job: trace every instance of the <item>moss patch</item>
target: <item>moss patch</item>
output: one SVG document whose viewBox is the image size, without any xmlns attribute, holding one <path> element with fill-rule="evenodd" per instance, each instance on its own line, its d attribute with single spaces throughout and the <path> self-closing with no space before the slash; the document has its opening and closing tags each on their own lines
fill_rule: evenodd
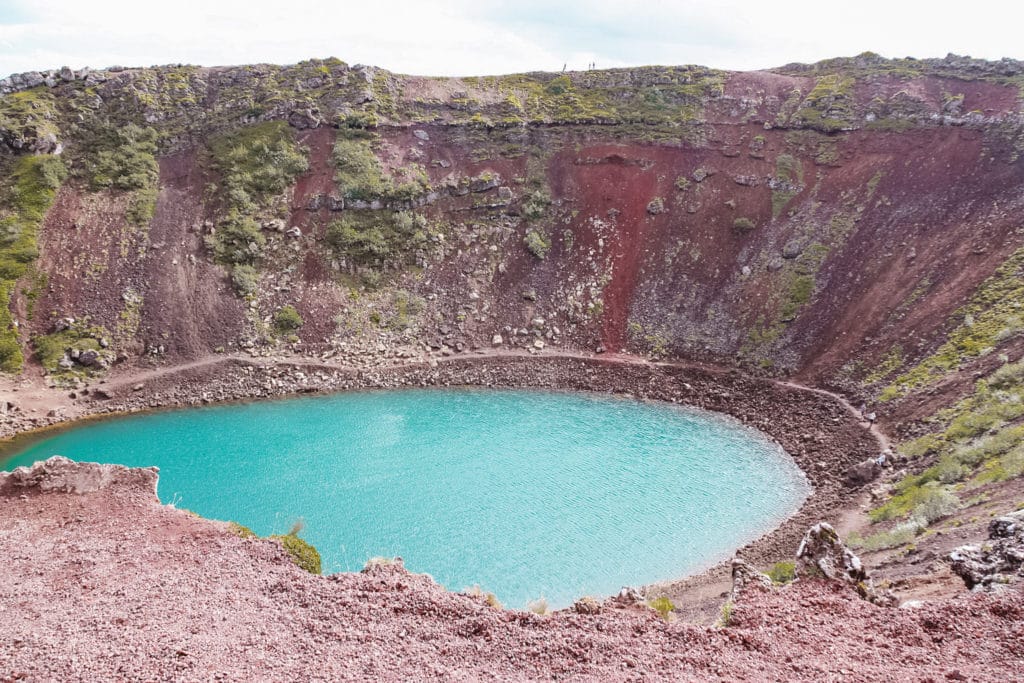
<svg viewBox="0 0 1024 683">
<path fill-rule="evenodd" d="M 11 373 L 20 372 L 24 361 L 12 315 L 9 307 L 16 281 L 27 273 L 37 257 L 37 235 L 45 215 L 67 174 L 66 168 L 59 157 L 40 155 L 28 155 L 8 162 L 0 192 L 0 282 L 0 371 Z"/>
<path fill-rule="evenodd" d="M 268 537 L 278 541 L 298 567 L 312 574 L 321 574 L 321 557 L 316 548 L 294 534 L 287 534 L 283 535 L 273 535 Z"/>
</svg>

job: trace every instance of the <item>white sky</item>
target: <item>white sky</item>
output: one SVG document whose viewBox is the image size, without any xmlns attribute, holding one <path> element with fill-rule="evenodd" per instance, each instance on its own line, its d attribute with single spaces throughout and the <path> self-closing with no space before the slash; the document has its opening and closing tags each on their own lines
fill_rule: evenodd
<svg viewBox="0 0 1024 683">
<path fill-rule="evenodd" d="M 351 64 L 372 64 L 403 73 L 430 75 L 476 75 L 583 67 L 594 61 L 599 68 L 651 64 L 697 64 L 730 69 L 756 69 L 873 51 L 889 57 L 943 57 L 949 52 L 993 59 L 1003 57 L 1024 58 L 1024 0 L 964 3 L 947 0 L 842 0 L 700 0 L 598 0 L 559 2 L 555 0 L 373 0 L 295 3 L 278 0 L 0 0 L 0 75 L 60 67 L 143 66 L 172 63 L 216 65 L 262 62 L 291 63 L 307 58 L 335 56 Z"/>
</svg>

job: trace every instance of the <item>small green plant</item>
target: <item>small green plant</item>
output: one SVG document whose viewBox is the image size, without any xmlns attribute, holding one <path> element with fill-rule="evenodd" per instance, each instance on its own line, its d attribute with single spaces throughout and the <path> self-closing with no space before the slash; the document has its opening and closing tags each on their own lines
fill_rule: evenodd
<svg viewBox="0 0 1024 683">
<path fill-rule="evenodd" d="M 240 264 L 233 267 L 231 271 L 231 278 L 232 284 L 237 293 L 243 296 L 248 296 L 254 294 L 258 291 L 259 281 L 258 273 L 255 268 L 247 264 Z"/>
<path fill-rule="evenodd" d="M 550 240 L 539 232 L 531 229 L 526 234 L 524 238 L 524 243 L 527 249 L 537 258 L 542 260 L 546 257 L 550 250 L 551 244 Z"/>
<path fill-rule="evenodd" d="M 258 538 L 257 534 L 247 527 L 238 523 L 232 521 L 228 523 L 229 531 L 234 534 L 244 539 L 253 538 Z"/>
<path fill-rule="evenodd" d="M 779 584 L 785 584 L 794 580 L 795 576 L 795 561 L 781 561 L 774 564 L 767 573 L 774 583 Z"/>
<path fill-rule="evenodd" d="M 545 216 L 551 203 L 551 197 L 549 192 L 545 188 L 540 188 L 528 194 L 523 204 L 523 216 L 529 221 L 535 221 Z"/>
<path fill-rule="evenodd" d="M 747 233 L 755 229 L 756 225 L 750 218 L 744 217 L 739 217 L 734 220 L 733 225 L 734 229 L 741 233 Z"/>
<path fill-rule="evenodd" d="M 668 620 L 675 607 L 669 598 L 665 596 L 661 596 L 647 601 L 647 606 L 656 611 L 662 619 Z"/>
<path fill-rule="evenodd" d="M 210 141 L 209 147 L 214 164 L 222 176 L 221 191 L 227 206 L 244 214 L 250 214 L 284 192 L 298 175 L 306 171 L 308 162 L 305 151 L 296 145 L 292 131 L 284 121 L 276 120 L 254 124 L 217 137 Z"/>
<path fill-rule="evenodd" d="M 270 536 L 270 538 L 278 541 L 298 567 L 312 574 L 321 574 L 321 556 L 315 547 L 298 537 L 297 532 L 287 534 Z"/>
<path fill-rule="evenodd" d="M 254 264 L 266 242 L 259 226 L 254 219 L 233 210 L 229 215 L 218 227 L 215 233 L 206 237 L 206 245 L 211 249 L 217 262 L 227 265 L 250 265 Z"/>
<path fill-rule="evenodd" d="M 390 212 L 374 211 L 346 211 L 343 217 L 328 224 L 326 240 L 337 256 L 344 258 L 351 265 L 385 270 L 413 264 L 435 234 L 426 218 L 420 214 L 409 211 Z"/>
<path fill-rule="evenodd" d="M 299 329 L 304 323 L 303 319 L 295 308 L 290 305 L 285 305 L 276 311 L 274 318 L 274 329 L 277 334 L 282 335 L 288 335 L 293 333 Z"/>
<path fill-rule="evenodd" d="M 734 606 L 732 600 L 728 600 L 722 605 L 718 625 L 721 627 L 728 627 L 731 623 L 733 618 Z"/>
</svg>

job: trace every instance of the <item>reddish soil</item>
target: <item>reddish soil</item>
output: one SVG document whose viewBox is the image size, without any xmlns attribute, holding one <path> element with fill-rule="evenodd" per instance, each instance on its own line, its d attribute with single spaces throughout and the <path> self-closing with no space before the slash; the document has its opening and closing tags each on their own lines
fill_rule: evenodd
<svg viewBox="0 0 1024 683">
<path fill-rule="evenodd" d="M 547 616 L 490 608 L 483 598 L 446 592 L 425 575 L 411 574 L 396 564 L 322 578 L 297 569 L 274 541 L 238 538 L 225 526 L 158 503 L 155 494 L 155 472 L 103 466 L 52 464 L 26 478 L 0 474 L 0 550 L 9 568 L 0 575 L 0 624 L 7 645 L 0 649 L 0 674 L 7 680 L 483 680 L 799 680 L 803 681 L 946 680 L 1005 681 L 1024 666 L 1024 596 L 1018 592 L 970 596 L 913 609 L 880 608 L 864 601 L 845 586 L 807 579 L 769 593 L 750 589 L 735 605 L 727 628 L 709 628 L 663 621 L 651 610 L 605 602 L 598 614 L 557 613 Z"/>
</svg>

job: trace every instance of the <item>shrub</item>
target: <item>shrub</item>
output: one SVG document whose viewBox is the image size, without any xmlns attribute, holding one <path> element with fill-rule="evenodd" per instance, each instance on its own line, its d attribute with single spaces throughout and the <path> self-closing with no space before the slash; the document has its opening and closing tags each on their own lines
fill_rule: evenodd
<svg viewBox="0 0 1024 683">
<path fill-rule="evenodd" d="M 389 184 L 379 160 L 367 140 L 362 138 L 350 139 L 341 138 L 336 141 L 332 157 L 335 168 L 335 179 L 339 189 L 346 199 L 369 200 L 381 197 L 386 194 Z"/>
<path fill-rule="evenodd" d="M 286 534 L 284 535 L 273 535 L 269 537 L 278 541 L 298 567 L 312 574 L 321 574 L 321 556 L 315 547 L 300 538 L 295 534 Z"/>
<path fill-rule="evenodd" d="M 94 137 L 98 142 L 92 153 L 91 162 L 87 162 L 87 167 L 90 173 L 90 183 L 95 188 L 113 187 L 117 189 L 132 191 L 155 187 L 159 173 L 156 157 L 158 150 L 158 134 L 156 130 L 131 123 L 111 131 L 105 131 Z"/>
<path fill-rule="evenodd" d="M 926 525 L 953 513 L 958 509 L 960 504 L 957 496 L 944 487 L 930 486 L 924 488 L 924 492 L 919 501 L 912 510 L 912 517 L 922 520 Z"/>
<path fill-rule="evenodd" d="M 728 600 L 722 605 L 718 625 L 723 628 L 729 626 L 733 617 L 734 606 L 732 601 Z"/>
<path fill-rule="evenodd" d="M 259 280 L 258 273 L 254 267 L 244 264 L 233 266 L 231 273 L 231 278 L 232 284 L 237 293 L 243 296 L 247 296 L 258 292 Z"/>
<path fill-rule="evenodd" d="M 901 546 L 912 543 L 923 528 L 922 520 L 914 518 L 897 524 L 890 530 L 877 533 L 864 538 L 856 534 L 850 534 L 847 541 L 850 546 L 869 552 Z"/>
<path fill-rule="evenodd" d="M 20 370 L 24 362 L 24 357 L 17 339 L 13 334 L 5 334 L 0 337 L 0 371 L 7 373 L 16 373 Z"/>
<path fill-rule="evenodd" d="M 675 606 L 667 596 L 661 596 L 660 597 L 647 601 L 647 606 L 656 611 L 660 615 L 662 619 L 668 620 L 671 613 L 675 608 Z"/>
<path fill-rule="evenodd" d="M 230 265 L 250 264 L 254 263 L 266 241 L 256 221 L 250 217 L 233 211 L 227 219 L 222 222 L 214 234 L 208 236 L 206 240 L 208 247 L 213 251 L 215 260 L 223 264 Z"/>
<path fill-rule="evenodd" d="M 524 237 L 524 243 L 527 249 L 538 259 L 543 260 L 549 252 L 551 247 L 551 243 L 549 239 L 536 230 L 529 230 Z"/>
<path fill-rule="evenodd" d="M 213 139 L 209 145 L 215 166 L 221 174 L 224 196 L 229 206 L 244 213 L 249 212 L 260 206 L 264 206 L 273 198 L 284 192 L 297 176 L 307 170 L 308 164 L 305 151 L 295 143 L 292 131 L 284 121 L 269 121 L 252 125 Z"/>
<path fill-rule="evenodd" d="M 781 561 L 776 563 L 769 569 L 767 573 L 774 583 L 779 584 L 784 584 L 793 581 L 795 577 L 795 562 L 791 561 Z"/>
<path fill-rule="evenodd" d="M 326 240 L 336 254 L 354 265 L 381 268 L 397 267 L 407 265 L 417 252 L 427 244 L 431 233 L 427 219 L 422 215 L 412 212 L 346 211 L 344 216 L 328 224 Z"/>
<path fill-rule="evenodd" d="M 290 334 L 296 331 L 305 323 L 296 309 L 290 305 L 284 305 L 274 314 L 274 329 L 280 335 Z"/>
<path fill-rule="evenodd" d="M 739 217 L 734 220 L 733 225 L 734 229 L 742 233 L 746 233 L 752 231 L 756 226 L 754 222 L 750 219 L 745 217 Z"/>
<path fill-rule="evenodd" d="M 126 217 L 130 223 L 140 226 L 148 225 L 154 216 L 158 191 L 154 179 L 154 184 L 148 187 L 137 190 L 131 196 L 126 213 Z"/>
<path fill-rule="evenodd" d="M 548 208 L 551 203 L 551 195 L 544 189 L 537 189 L 529 194 L 523 204 L 523 216 L 529 221 L 538 220 L 546 215 Z"/>
</svg>

